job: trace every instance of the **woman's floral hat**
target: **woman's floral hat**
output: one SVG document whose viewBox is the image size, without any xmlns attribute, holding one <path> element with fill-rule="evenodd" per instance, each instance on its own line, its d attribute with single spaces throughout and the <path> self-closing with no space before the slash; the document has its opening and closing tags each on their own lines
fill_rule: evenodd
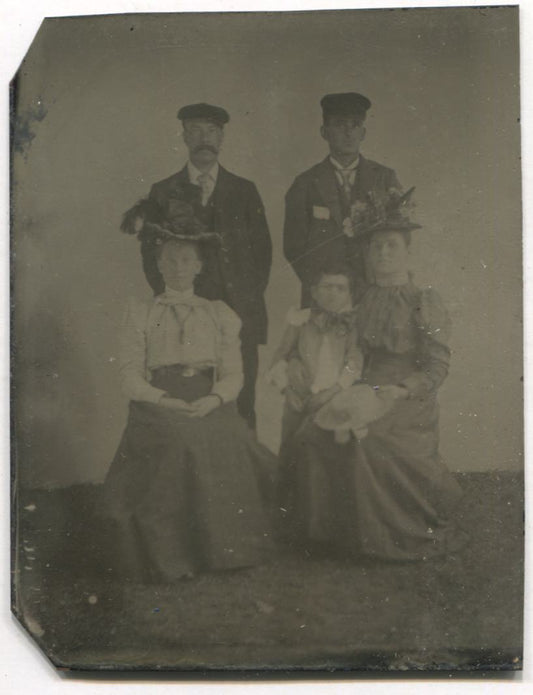
<svg viewBox="0 0 533 695">
<path fill-rule="evenodd" d="M 120 227 L 123 232 L 131 235 L 135 235 L 141 240 L 149 240 L 157 244 L 170 240 L 183 240 L 201 242 L 220 240 L 219 234 L 207 231 L 205 225 L 195 217 L 192 205 L 184 200 L 181 191 L 177 190 L 162 205 L 149 198 L 142 199 L 125 213 Z"/>
<path fill-rule="evenodd" d="M 390 188 L 385 195 L 380 196 L 372 191 L 368 192 L 366 200 L 355 202 L 351 207 L 350 217 L 345 220 L 346 226 L 350 226 L 348 235 L 359 238 L 378 231 L 409 231 L 421 228 L 419 224 L 413 221 L 410 216 L 415 205 L 411 198 L 416 187 L 411 187 L 405 194 L 395 188 Z"/>
</svg>

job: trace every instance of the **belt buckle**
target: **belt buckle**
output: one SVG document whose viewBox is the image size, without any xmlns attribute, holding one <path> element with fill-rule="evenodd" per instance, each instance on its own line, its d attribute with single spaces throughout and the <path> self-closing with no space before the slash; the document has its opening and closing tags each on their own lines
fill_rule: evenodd
<svg viewBox="0 0 533 695">
<path fill-rule="evenodd" d="M 182 372 L 182 376 L 187 377 L 191 377 L 195 375 L 196 371 L 193 367 L 185 367 Z"/>
</svg>

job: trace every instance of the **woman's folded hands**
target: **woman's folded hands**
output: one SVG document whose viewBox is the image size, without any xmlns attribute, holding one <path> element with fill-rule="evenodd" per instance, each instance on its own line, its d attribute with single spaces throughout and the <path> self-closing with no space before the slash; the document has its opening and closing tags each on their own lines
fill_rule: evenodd
<svg viewBox="0 0 533 695">
<path fill-rule="evenodd" d="M 219 396 L 212 394 L 200 398 L 190 403 L 178 398 L 174 398 L 164 394 L 159 401 L 159 405 L 163 408 L 184 414 L 190 417 L 203 417 L 215 409 L 221 404 L 221 400 Z"/>
<path fill-rule="evenodd" d="M 221 399 L 218 395 L 212 394 L 200 398 L 187 405 L 190 407 L 189 416 L 192 417 L 203 417 L 218 407 L 222 403 Z"/>
</svg>

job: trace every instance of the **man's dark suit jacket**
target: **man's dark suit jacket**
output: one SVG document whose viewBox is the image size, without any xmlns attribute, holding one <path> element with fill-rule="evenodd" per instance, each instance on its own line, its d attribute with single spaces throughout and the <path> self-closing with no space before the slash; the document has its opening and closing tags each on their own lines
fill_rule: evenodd
<svg viewBox="0 0 533 695">
<path fill-rule="evenodd" d="M 361 243 L 344 235 L 342 223 L 347 214 L 343 208 L 340 190 L 332 163 L 328 158 L 298 176 L 286 194 L 284 234 L 284 253 L 302 283 L 302 306 L 310 306 L 310 287 L 320 267 L 329 262 L 347 262 L 353 269 L 356 294 L 360 294 L 366 282 Z M 391 169 L 360 156 L 351 201 L 365 200 L 370 191 L 383 195 L 391 188 L 400 188 L 395 172 Z"/>
<path fill-rule="evenodd" d="M 242 338 L 254 344 L 265 344 L 267 337 L 267 316 L 264 297 L 271 267 L 272 253 L 271 241 L 262 202 L 254 183 L 229 172 L 219 165 L 217 180 L 212 196 L 212 230 L 220 235 L 221 243 L 217 248 L 215 261 L 216 267 L 211 267 L 220 284 L 221 292 L 210 282 L 208 267 L 197 289 L 198 293 L 210 299 L 224 299 L 242 320 Z M 187 166 L 179 172 L 153 185 L 149 197 L 162 205 L 179 188 L 185 198 L 195 206 L 199 205 L 200 189 L 189 182 Z M 143 253 L 144 269 L 149 282 L 156 292 L 161 290 L 161 279 L 153 254 Z"/>
</svg>

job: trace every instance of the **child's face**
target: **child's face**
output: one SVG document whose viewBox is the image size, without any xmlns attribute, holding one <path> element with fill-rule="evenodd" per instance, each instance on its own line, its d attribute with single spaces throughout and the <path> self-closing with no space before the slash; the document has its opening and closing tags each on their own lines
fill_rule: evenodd
<svg viewBox="0 0 533 695">
<path fill-rule="evenodd" d="M 347 277 L 343 275 L 323 275 L 319 281 L 312 289 L 312 295 L 314 300 L 321 309 L 337 313 L 347 308 L 351 307 L 351 299 L 349 281 Z"/>
</svg>

